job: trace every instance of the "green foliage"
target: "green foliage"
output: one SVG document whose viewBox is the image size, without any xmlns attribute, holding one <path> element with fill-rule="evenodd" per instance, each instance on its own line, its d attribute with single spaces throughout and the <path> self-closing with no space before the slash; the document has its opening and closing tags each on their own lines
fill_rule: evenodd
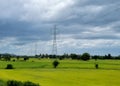
<svg viewBox="0 0 120 86">
<path fill-rule="evenodd" d="M 6 83 L 2 80 L 0 80 L 0 86 L 6 86 Z"/>
<path fill-rule="evenodd" d="M 12 64 L 7 64 L 7 65 L 6 69 L 14 69 Z"/>
<path fill-rule="evenodd" d="M 29 57 L 24 57 L 24 61 L 30 60 L 29 59 Z"/>
<path fill-rule="evenodd" d="M 85 61 L 90 60 L 90 54 L 88 53 L 83 53 L 81 57 L 81 59 Z"/>
<path fill-rule="evenodd" d="M 98 55 L 94 55 L 93 57 L 92 55 L 92 59 L 98 60 L 99 58 L 99 56 Z"/>
<path fill-rule="evenodd" d="M 95 64 L 95 68 L 98 69 L 99 67 L 99 65 L 97 64 Z"/>
<path fill-rule="evenodd" d="M 55 69 L 59 64 L 59 63 L 56 59 L 54 62 L 53 60 L 53 65 Z"/>
<path fill-rule="evenodd" d="M 76 54 L 72 54 L 70 55 L 71 59 L 78 59 L 78 55 Z"/>
<path fill-rule="evenodd" d="M 8 80 L 7 82 L 7 86 L 23 86 L 22 82 L 13 80 Z"/>
<path fill-rule="evenodd" d="M 23 86 L 38 86 L 40 85 L 29 81 L 25 82 L 24 81 Z"/>
<path fill-rule="evenodd" d="M 114 58 L 117 60 L 120 60 L 120 55 Z"/>
<path fill-rule="evenodd" d="M 13 80 L 8 80 L 7 82 L 7 86 L 38 86 L 40 85 L 29 81 L 24 82 Z"/>
</svg>

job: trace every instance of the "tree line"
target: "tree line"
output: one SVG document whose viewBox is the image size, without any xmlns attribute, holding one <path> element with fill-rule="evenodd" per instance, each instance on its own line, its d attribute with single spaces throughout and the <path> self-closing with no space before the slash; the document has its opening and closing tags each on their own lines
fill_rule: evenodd
<svg viewBox="0 0 120 86">
<path fill-rule="evenodd" d="M 64 59 L 72 59 L 75 60 L 73 59 L 80 60 L 85 60 L 96 59 L 94 60 L 101 59 L 103 60 L 108 59 L 116 59 L 120 60 L 120 55 L 116 56 L 112 56 L 111 54 L 101 55 L 90 55 L 90 54 L 86 52 L 87 53 L 79 54 L 72 53 L 70 54 L 56 55 L 51 55 L 45 54 L 35 55 L 36 58 L 47 58 L 51 59 L 54 58 L 52 59 L 57 58 L 61 60 Z"/>
<path fill-rule="evenodd" d="M 118 60 L 116 59 L 120 60 L 120 55 L 116 56 L 112 56 L 111 54 L 103 55 L 91 55 L 88 53 L 78 54 L 72 53 L 70 54 L 56 55 L 42 54 L 37 55 L 33 56 L 24 56 L 9 54 L 0 54 L 0 60 L 10 61 L 12 57 L 13 58 L 16 58 L 18 60 L 21 58 L 23 58 L 24 61 L 28 60 L 30 58 L 35 58 L 42 59 L 46 58 L 51 59 L 61 59 L 59 60 L 67 59 L 80 60 L 84 60 L 84 61 L 92 59 L 96 59 L 94 60 L 101 59 L 103 60 L 108 59 L 114 59 Z M 14 59 L 13 60 L 14 62 Z"/>
</svg>

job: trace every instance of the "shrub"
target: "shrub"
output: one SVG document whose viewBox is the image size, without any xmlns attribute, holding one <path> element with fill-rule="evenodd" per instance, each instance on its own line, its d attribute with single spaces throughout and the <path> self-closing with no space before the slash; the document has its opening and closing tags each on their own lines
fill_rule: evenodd
<svg viewBox="0 0 120 86">
<path fill-rule="evenodd" d="M 38 86 L 40 85 L 32 82 L 28 81 L 23 83 L 25 84 L 22 86 Z"/>
<path fill-rule="evenodd" d="M 0 86 L 6 86 L 6 82 L 2 80 L 0 80 Z"/>
<path fill-rule="evenodd" d="M 28 81 L 24 82 L 13 80 L 8 80 L 7 82 L 7 86 L 39 86 L 41 85 Z"/>
<path fill-rule="evenodd" d="M 24 57 L 24 61 L 26 61 L 30 59 L 28 57 Z"/>
<path fill-rule="evenodd" d="M 17 60 L 14 59 L 11 61 L 15 62 Z"/>
<path fill-rule="evenodd" d="M 22 83 L 23 82 L 13 80 L 9 80 L 8 82 L 7 80 L 7 86 L 23 86 Z"/>
<path fill-rule="evenodd" d="M 59 63 L 56 59 L 53 63 L 54 68 L 56 68 L 59 64 Z"/>
<path fill-rule="evenodd" d="M 98 69 L 99 68 L 98 64 L 95 64 L 95 68 Z"/>
<path fill-rule="evenodd" d="M 6 69 L 14 69 L 12 64 L 7 64 L 7 65 Z"/>
</svg>

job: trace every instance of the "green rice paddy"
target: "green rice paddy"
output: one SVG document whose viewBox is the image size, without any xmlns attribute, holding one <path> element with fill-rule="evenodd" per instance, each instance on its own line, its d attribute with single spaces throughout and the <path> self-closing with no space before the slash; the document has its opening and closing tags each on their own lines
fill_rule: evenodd
<svg viewBox="0 0 120 86">
<path fill-rule="evenodd" d="M 88 61 L 72 60 L 60 60 L 60 63 L 57 69 L 54 69 L 52 65 L 53 60 L 47 59 L 40 59 L 42 60 L 34 59 L 30 59 L 30 60 L 26 62 L 24 61 L 17 61 L 13 62 L 13 61 L 8 62 L 4 61 L 0 61 L 0 79 L 4 81 L 11 80 L 25 81 L 29 81 L 33 82 L 38 83 L 42 86 L 120 86 L 120 60 L 99 60 L 96 62 L 93 60 Z M 5 68 L 7 64 L 12 64 L 15 69 L 9 70 L 5 69 Z M 99 69 L 95 69 L 95 63 L 98 63 L 99 65 Z"/>
</svg>

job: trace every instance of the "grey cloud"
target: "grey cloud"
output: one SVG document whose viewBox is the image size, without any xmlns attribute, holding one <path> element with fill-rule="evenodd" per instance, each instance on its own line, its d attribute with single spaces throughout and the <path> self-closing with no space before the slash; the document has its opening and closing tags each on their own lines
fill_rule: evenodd
<svg viewBox="0 0 120 86">
<path fill-rule="evenodd" d="M 120 21 L 118 22 L 113 23 L 110 27 L 111 27 L 114 32 L 115 30 L 115 33 L 119 33 L 120 35 Z"/>
<path fill-rule="evenodd" d="M 76 3 L 80 5 L 76 5 L 76 4 L 72 6 L 69 8 L 62 10 L 65 12 L 62 15 L 61 19 L 62 19 L 60 23 L 65 24 L 72 24 L 70 23 L 74 24 L 72 23 L 84 24 L 93 25 L 97 26 L 106 25 L 112 22 L 118 21 L 120 20 L 119 18 L 120 1 L 117 1 L 113 3 L 113 0 L 112 1 L 90 1 L 89 3 L 89 0 L 85 1 L 88 3 L 86 5 L 82 4 L 82 5 L 77 2 Z M 108 4 L 104 4 L 104 2 L 106 3 L 110 3 Z M 96 4 L 99 3 L 100 3 L 101 2 L 101 4 Z M 93 11 L 93 12 L 90 11 L 94 10 Z M 95 9 L 95 13 L 94 11 Z"/>
<path fill-rule="evenodd" d="M 81 4 L 86 5 L 92 5 L 90 4 L 94 5 L 92 4 L 99 5 L 104 5 L 115 4 L 120 2 L 119 0 L 108 0 L 110 1 L 106 0 L 84 0 L 84 3 Z M 80 0 L 77 1 L 80 2 Z M 79 3 L 78 2 L 78 4 L 79 4 Z"/>
<path fill-rule="evenodd" d="M 119 14 L 120 16 L 120 1 L 118 0 L 77 0 L 59 1 L 52 1 L 50 4 L 46 2 L 48 1 L 43 2 L 38 0 L 37 1 L 29 0 L 16 0 L 18 1 L 12 0 L 1 0 L 0 3 L 0 13 L 1 11 L 0 18 L 0 40 L 8 38 L 15 38 L 14 42 L 11 42 L 12 45 L 18 45 L 16 46 L 26 45 L 30 43 L 32 43 L 40 41 L 50 41 L 52 38 L 52 33 L 51 29 L 53 29 L 54 24 L 57 24 L 58 31 L 57 35 L 59 35 L 66 36 L 66 40 L 69 37 L 76 40 L 76 41 L 80 39 L 81 40 L 85 39 L 86 40 L 95 40 L 99 39 L 112 40 L 119 40 L 120 38 L 119 34 L 120 32 L 120 24 L 119 26 L 120 19 Z M 49 6 L 44 6 L 40 4 L 46 4 Z"/>
<path fill-rule="evenodd" d="M 16 0 L 18 1 L 12 0 L 1 0 L 0 3 L 0 13 L 1 11 L 0 15 L 0 19 L 3 20 L 7 21 L 7 19 L 11 19 L 14 20 L 12 19 L 16 20 L 20 20 L 21 16 L 22 14 L 23 16 L 24 9 L 23 11 L 24 3 L 22 0 Z"/>
<path fill-rule="evenodd" d="M 71 25 L 67 26 L 59 27 L 61 29 L 58 29 L 60 34 L 65 36 L 68 35 L 67 37 L 70 37 L 71 39 L 71 37 L 75 39 L 88 39 L 92 40 L 101 39 L 111 39 L 115 40 L 120 39 L 120 36 L 119 35 L 115 35 L 119 33 L 120 32 L 116 32 L 116 29 L 110 26 L 104 26 L 106 27 L 101 26 L 97 27 L 99 26 L 96 27 L 96 26 L 85 25 L 87 26 L 81 25 Z"/>
<path fill-rule="evenodd" d="M 115 34 L 118 33 L 119 35 L 120 31 L 119 28 L 120 28 L 119 24 L 120 23 L 116 24 L 115 23 L 120 21 L 120 16 L 119 18 L 120 12 L 120 2 L 119 0 L 115 1 L 111 0 L 109 1 L 105 0 L 99 1 L 92 0 L 92 1 L 87 0 L 85 1 L 81 4 L 82 3 L 77 3 L 77 6 L 76 4 L 70 8 L 65 10 L 63 14 L 67 14 L 68 15 L 64 15 L 62 16 L 67 16 L 65 17 L 67 18 L 63 17 L 64 18 L 60 23 L 64 25 L 65 26 L 60 28 L 64 29 L 60 31 L 64 34 L 71 34 L 71 35 L 75 34 L 75 36 L 74 38 L 91 39 L 119 39 L 120 37 Z M 94 28 L 96 27 L 100 27 L 104 29 L 104 32 L 99 32 L 99 34 L 96 34 L 96 32 L 92 33 L 88 35 L 86 34 L 82 34 L 82 32 L 91 32 L 91 30 L 89 30 Z M 89 10 L 92 11 L 90 10 L 91 5 L 93 7 L 101 7 L 101 8 L 100 12 L 96 13 L 92 12 L 92 13 L 88 11 Z M 88 10 L 86 10 L 85 12 L 85 8 L 88 7 Z M 107 30 L 107 27 L 112 29 Z M 78 36 L 76 34 L 81 34 L 83 35 L 78 35 Z M 110 26 L 113 25 L 112 27 Z M 96 35 L 91 35 L 94 34 Z M 72 18 L 69 18 L 70 17 Z"/>
<path fill-rule="evenodd" d="M 11 20 L 10 22 L 6 22 L 2 24 L 0 24 L 0 31 L 1 29 L 0 34 L 0 38 L 2 39 L 10 37 L 16 38 L 19 42 L 22 42 L 27 43 L 41 40 L 44 41 L 51 40 L 51 36 L 50 27 L 44 24 L 36 27 L 37 26 L 31 23 L 24 22 L 14 21 Z"/>
<path fill-rule="evenodd" d="M 91 40 L 102 39 L 108 39 L 106 40 L 111 39 L 113 40 L 120 39 L 120 37 L 114 35 L 108 34 L 110 35 L 94 35 L 90 34 L 92 35 L 83 35 L 85 36 L 81 35 L 77 35 L 79 36 L 75 35 L 74 34 L 73 38 L 78 39 L 87 39 Z"/>
</svg>

